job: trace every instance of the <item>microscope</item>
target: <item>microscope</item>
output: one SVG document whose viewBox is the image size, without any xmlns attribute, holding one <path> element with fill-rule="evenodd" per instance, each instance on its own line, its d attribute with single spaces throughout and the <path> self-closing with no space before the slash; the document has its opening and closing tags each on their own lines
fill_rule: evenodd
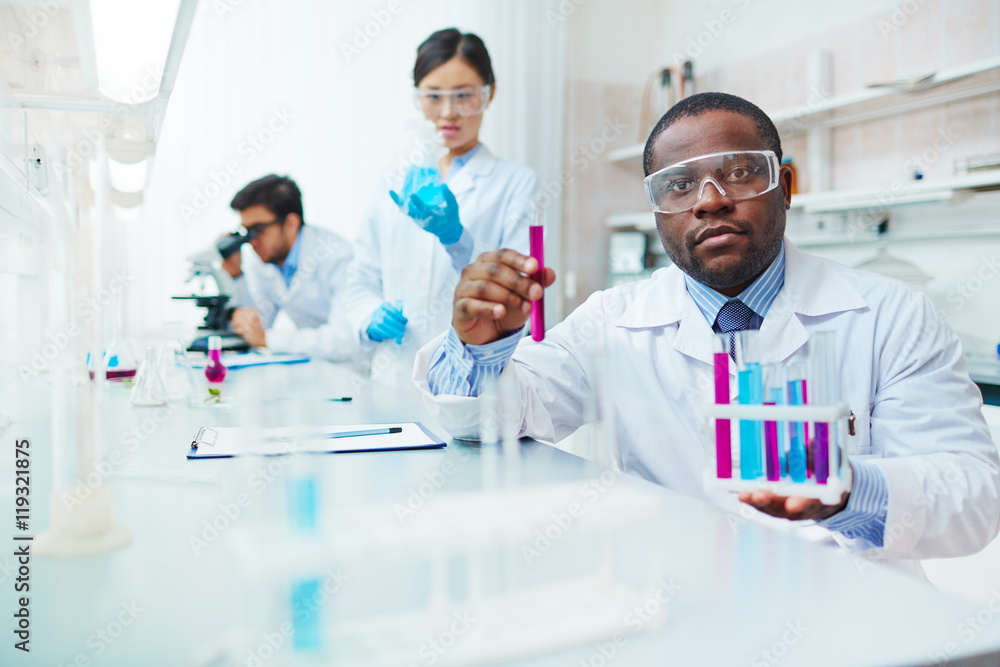
<svg viewBox="0 0 1000 667">
<path fill-rule="evenodd" d="M 178 300 L 194 300 L 196 306 L 208 309 L 203 324 L 198 327 L 199 331 L 203 331 L 204 335 L 194 339 L 187 349 L 191 351 L 207 351 L 207 340 L 209 336 L 217 335 L 222 337 L 223 350 L 236 351 L 248 351 L 250 346 L 230 329 L 230 321 L 233 308 L 228 306 L 228 302 L 235 293 L 235 287 L 232 279 L 219 263 L 239 251 L 243 244 L 250 240 L 249 236 L 231 232 L 208 248 L 190 255 L 185 259 L 190 265 L 190 273 L 185 283 L 194 284 L 193 291 L 198 292 L 189 296 L 173 296 Z M 214 289 L 208 285 L 209 281 L 214 281 L 215 285 Z"/>
</svg>

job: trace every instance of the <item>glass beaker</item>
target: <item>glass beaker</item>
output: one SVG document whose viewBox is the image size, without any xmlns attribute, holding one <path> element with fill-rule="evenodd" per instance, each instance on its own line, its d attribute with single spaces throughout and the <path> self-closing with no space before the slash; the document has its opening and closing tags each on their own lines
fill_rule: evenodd
<svg viewBox="0 0 1000 667">
<path fill-rule="evenodd" d="M 167 400 L 167 393 L 157 369 L 157 361 L 156 348 L 152 346 L 146 346 L 143 363 L 136 377 L 136 382 L 131 395 L 131 403 L 136 406 L 157 406 L 165 404 Z"/>
<path fill-rule="evenodd" d="M 159 373 L 166 390 L 168 400 L 185 400 L 198 394 L 198 388 L 182 338 L 182 325 L 178 322 L 167 322 L 164 326 L 165 340 L 164 347 L 159 357 Z"/>
</svg>

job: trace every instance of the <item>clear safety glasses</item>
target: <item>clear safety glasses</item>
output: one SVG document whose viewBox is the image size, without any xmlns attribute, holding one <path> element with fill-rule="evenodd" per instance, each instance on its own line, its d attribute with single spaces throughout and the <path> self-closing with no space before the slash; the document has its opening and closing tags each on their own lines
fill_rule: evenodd
<svg viewBox="0 0 1000 667">
<path fill-rule="evenodd" d="M 457 114 L 463 116 L 470 116 L 480 114 L 487 108 L 490 98 L 491 86 L 487 85 L 480 88 L 467 88 L 451 90 L 431 90 L 415 89 L 414 97 L 417 108 L 424 113 L 425 117 L 432 118 L 440 117 L 446 104 Z"/>
<path fill-rule="evenodd" d="M 644 181 L 647 198 L 655 212 L 674 214 L 689 210 L 697 204 L 709 183 L 722 195 L 735 200 L 754 198 L 772 190 L 778 186 L 779 164 L 776 154 L 771 150 L 753 151 L 720 152 L 696 157 L 676 163 L 647 176 Z"/>
</svg>

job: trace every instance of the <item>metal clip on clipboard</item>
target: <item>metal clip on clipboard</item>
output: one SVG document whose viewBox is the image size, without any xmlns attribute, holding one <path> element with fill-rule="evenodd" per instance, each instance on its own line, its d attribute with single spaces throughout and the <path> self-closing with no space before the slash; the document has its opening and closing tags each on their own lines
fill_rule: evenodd
<svg viewBox="0 0 1000 667">
<path fill-rule="evenodd" d="M 218 432 L 216 429 L 208 427 L 201 427 L 196 434 L 194 439 L 191 444 L 191 449 L 196 449 L 200 446 L 208 446 L 210 447 L 214 445 L 218 436 Z"/>
</svg>

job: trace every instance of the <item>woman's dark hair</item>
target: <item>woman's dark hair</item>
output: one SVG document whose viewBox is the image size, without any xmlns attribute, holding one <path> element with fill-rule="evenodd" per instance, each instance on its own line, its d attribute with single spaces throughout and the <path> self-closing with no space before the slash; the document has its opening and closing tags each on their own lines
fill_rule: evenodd
<svg viewBox="0 0 1000 667">
<path fill-rule="evenodd" d="M 241 211 L 255 205 L 263 205 L 279 219 L 284 217 L 291 213 L 297 214 L 304 224 L 301 194 L 297 184 L 289 177 L 269 174 L 245 186 L 233 199 L 230 205 L 235 211 Z"/>
<path fill-rule="evenodd" d="M 462 33 L 454 27 L 435 32 L 418 47 L 413 73 L 414 85 L 418 85 L 431 71 L 455 57 L 459 57 L 475 69 L 486 85 L 493 85 L 495 81 L 489 54 L 481 38 L 473 33 Z"/>
</svg>

